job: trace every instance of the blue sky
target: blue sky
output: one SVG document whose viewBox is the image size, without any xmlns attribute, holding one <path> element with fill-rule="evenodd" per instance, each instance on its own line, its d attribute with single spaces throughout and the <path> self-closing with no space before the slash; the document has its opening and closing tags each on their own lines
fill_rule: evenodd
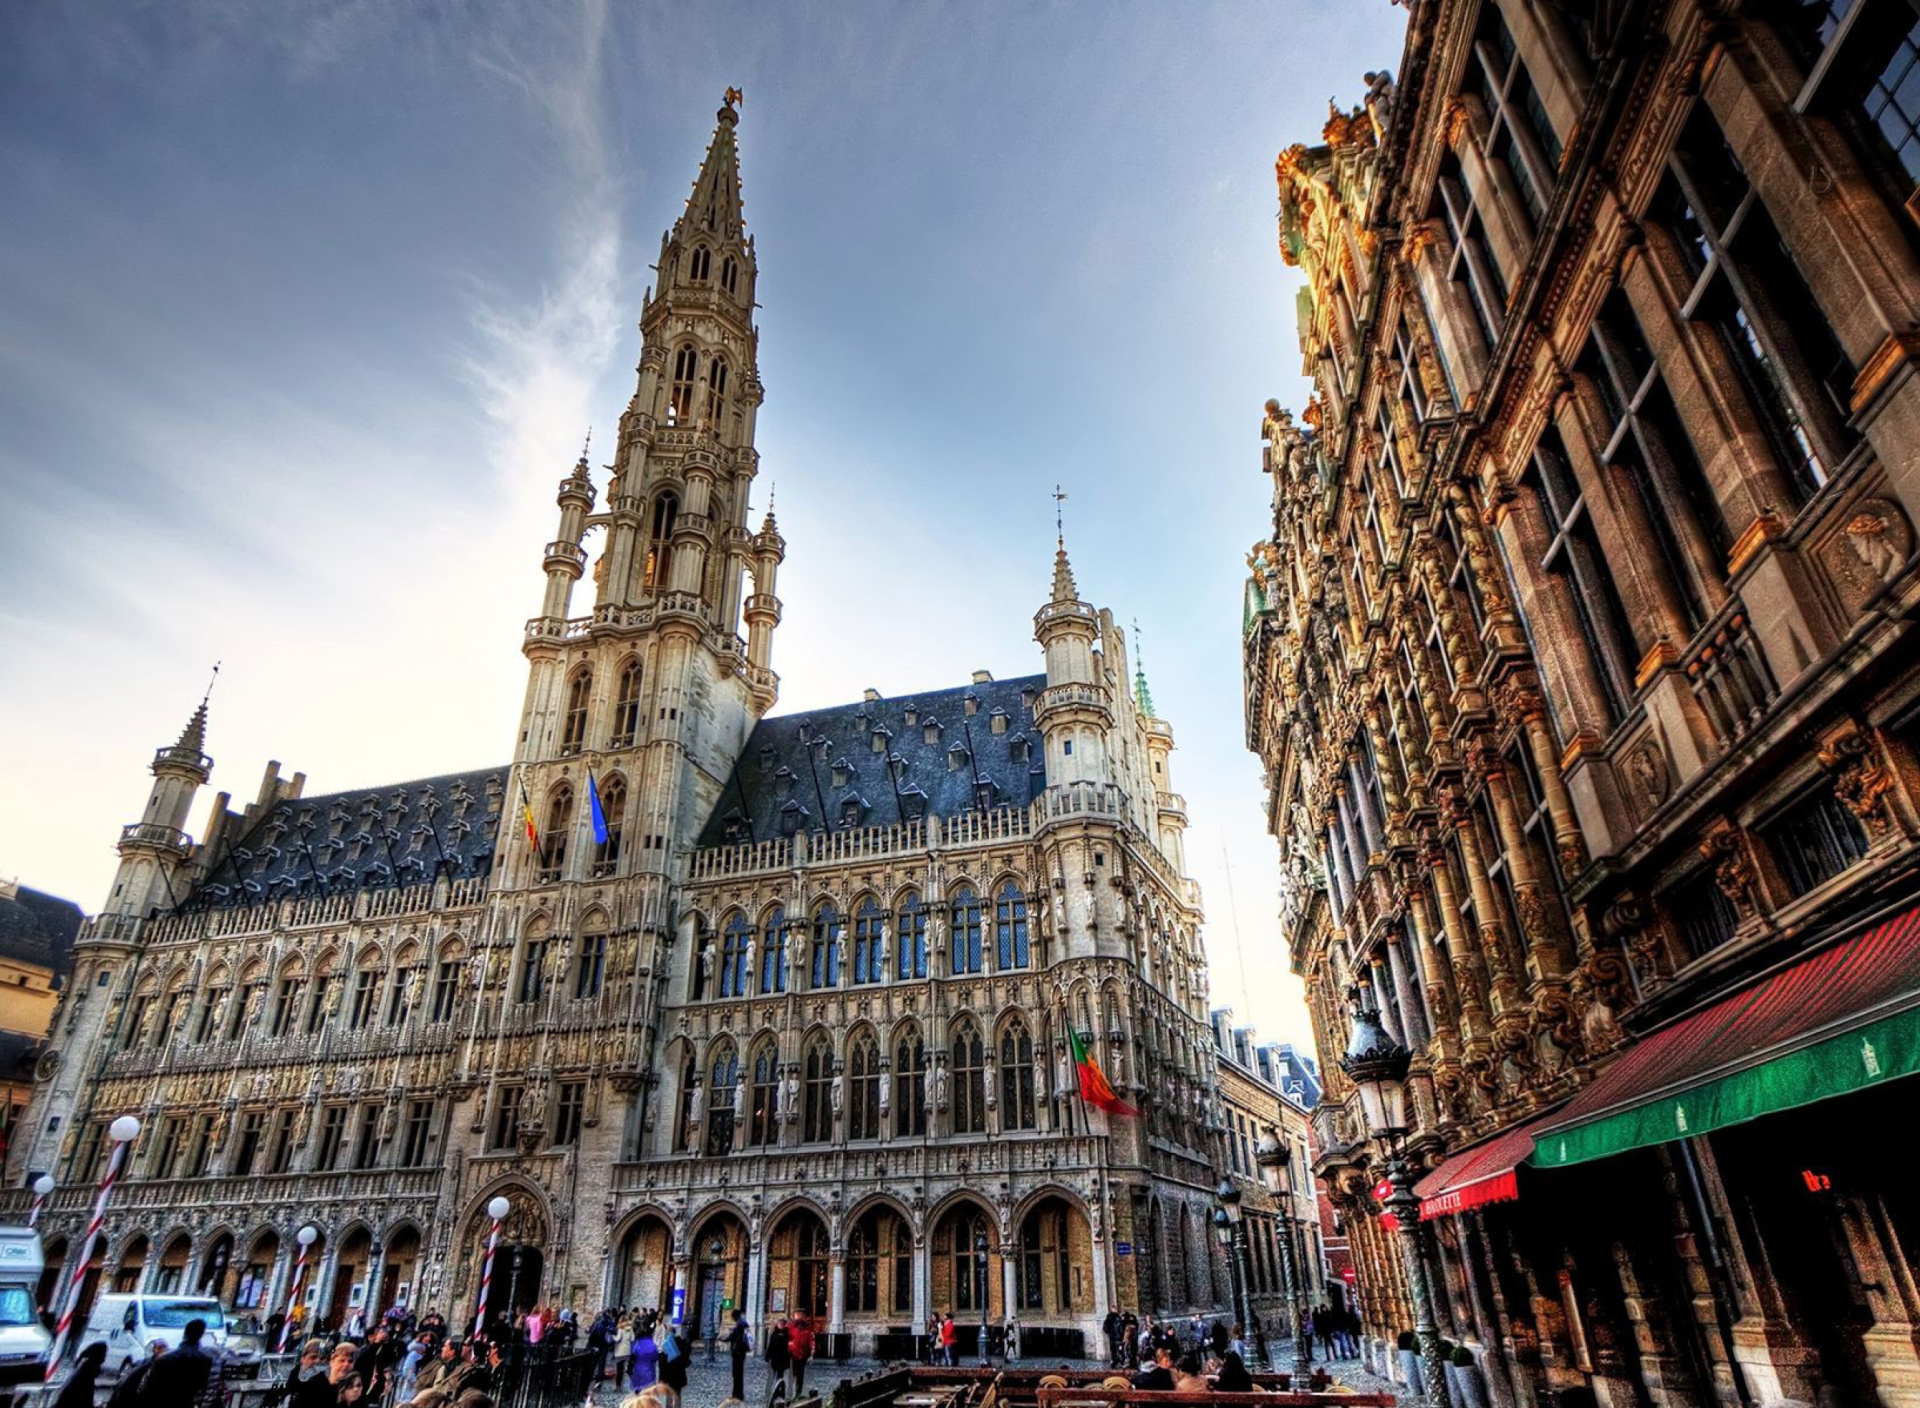
<svg viewBox="0 0 1920 1408">
<path fill-rule="evenodd" d="M 723 88 L 740 85 L 745 208 L 761 260 L 762 482 L 773 481 L 789 550 L 775 653 L 783 711 L 1038 668 L 1030 620 L 1050 581 L 1053 483 L 1065 485 L 1068 540 L 1083 595 L 1140 624 L 1156 704 L 1176 728 L 1175 782 L 1190 801 L 1189 867 L 1207 890 L 1214 995 L 1277 1036 L 1307 1037 L 1274 928 L 1275 861 L 1240 712 L 1238 624 L 1245 555 L 1267 516 L 1257 430 L 1265 397 L 1303 401 L 1289 272 L 1275 249 L 1273 154 L 1319 133 L 1330 93 L 1353 102 L 1364 70 L 1398 62 L 1403 13 L 1382 0 L 1267 3 L 973 3 L 555 4 L 72 0 L 0 10 L 0 581 L 1 873 L 97 907 L 109 885 L 117 827 L 143 806 L 151 750 L 176 734 L 217 658 L 225 664 L 211 710 L 215 785 L 251 799 L 269 757 L 326 791 L 506 760 L 525 684 L 519 627 L 537 609 L 555 486 L 591 424 L 603 446 L 633 387 L 638 312 L 659 238 L 689 190 Z"/>
</svg>

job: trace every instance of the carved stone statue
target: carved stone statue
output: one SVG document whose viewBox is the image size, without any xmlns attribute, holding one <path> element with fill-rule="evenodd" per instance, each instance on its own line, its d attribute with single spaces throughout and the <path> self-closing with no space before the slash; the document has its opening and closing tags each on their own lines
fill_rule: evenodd
<svg viewBox="0 0 1920 1408">
<path fill-rule="evenodd" d="M 990 1109 L 995 1108 L 997 1101 L 997 1081 L 995 1064 L 990 1060 L 983 1065 L 982 1076 L 985 1106 Z"/>
<path fill-rule="evenodd" d="M 832 1078 L 830 1085 L 830 1106 L 833 1113 L 836 1117 L 843 1113 L 845 1104 L 845 1079 L 843 1074 L 836 1071 Z"/>
<path fill-rule="evenodd" d="M 939 1064 L 934 1067 L 936 1104 L 937 1108 L 943 1110 L 947 1107 L 949 1078 L 948 1070 L 944 1064 Z"/>
<path fill-rule="evenodd" d="M 938 1108 L 940 1089 L 934 1064 L 930 1063 L 925 1066 L 923 1073 L 923 1089 L 925 1105 L 929 1111 Z"/>
<path fill-rule="evenodd" d="M 1073 1088 L 1070 1070 L 1070 1062 L 1064 1049 L 1057 1055 L 1055 1073 L 1055 1088 L 1063 1094 Z"/>
<path fill-rule="evenodd" d="M 743 1074 L 735 1083 L 732 1102 L 733 1113 L 736 1123 L 744 1121 L 747 1115 L 749 1091 L 747 1078 Z"/>
<path fill-rule="evenodd" d="M 697 1127 L 703 1124 L 706 1104 L 706 1092 L 704 1086 L 696 1080 L 690 1089 L 688 1107 L 688 1121 L 691 1126 Z"/>
<path fill-rule="evenodd" d="M 888 957 L 891 946 L 890 924 L 883 918 L 878 928 L 874 961 L 880 973 L 885 974 L 888 970 Z"/>
<path fill-rule="evenodd" d="M 758 970 L 757 966 L 758 950 L 757 938 L 750 934 L 745 947 L 745 976 L 742 988 L 749 993 L 758 989 Z"/>
<path fill-rule="evenodd" d="M 699 960 L 702 974 L 702 991 L 710 994 L 713 990 L 712 986 L 716 961 L 716 953 L 713 944 L 709 943 L 702 947 Z"/>
<path fill-rule="evenodd" d="M 782 1087 L 782 1117 L 784 1122 L 791 1123 L 797 1119 L 799 1111 L 799 1095 L 797 1075 L 790 1067 L 785 1076 Z"/>
<path fill-rule="evenodd" d="M 883 1072 L 878 1081 L 878 1108 L 880 1116 L 884 1120 L 890 1112 L 890 1093 L 893 1082 L 889 1073 Z"/>
</svg>

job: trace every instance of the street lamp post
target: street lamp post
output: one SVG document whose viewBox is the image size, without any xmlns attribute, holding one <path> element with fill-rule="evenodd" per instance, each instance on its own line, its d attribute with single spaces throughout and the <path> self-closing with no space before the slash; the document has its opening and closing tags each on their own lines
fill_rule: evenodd
<svg viewBox="0 0 1920 1408">
<path fill-rule="evenodd" d="M 1230 1179 L 1223 1179 L 1216 1189 L 1216 1197 L 1220 1205 L 1215 1214 L 1216 1227 L 1220 1226 L 1223 1218 L 1228 1237 L 1227 1244 L 1237 1292 L 1236 1314 L 1239 1324 L 1252 1335 L 1251 1350 L 1254 1371 L 1264 1372 L 1272 1368 L 1263 1327 L 1252 1304 L 1253 1290 L 1250 1252 L 1239 1187 Z"/>
<path fill-rule="evenodd" d="M 1385 1149 L 1386 1176 L 1391 1192 L 1384 1205 L 1396 1221 L 1415 1318 L 1414 1333 L 1420 1347 L 1428 1398 L 1439 1408 L 1451 1408 L 1420 1242 L 1419 1205 L 1401 1146 L 1409 1127 L 1406 1081 L 1412 1053 L 1386 1032 L 1377 1011 L 1357 986 L 1349 994 L 1354 1009 L 1350 1044 L 1340 1063 L 1359 1093 L 1368 1131 Z"/>
<path fill-rule="evenodd" d="M 473 1334 L 477 1338 L 484 1332 L 493 1263 L 502 1223 L 512 1207 L 507 1197 L 497 1195 L 485 1206 L 492 1224 L 485 1252 L 477 1303 Z"/>
<path fill-rule="evenodd" d="M 988 1267 L 988 1241 L 984 1232 L 977 1232 L 974 1244 L 980 1313 L 979 1348 L 980 1363 L 984 1366 L 989 1362 Z"/>
<path fill-rule="evenodd" d="M 112 1190 L 125 1164 L 131 1143 L 140 1134 L 141 1122 L 132 1115 L 122 1115 L 110 1123 L 108 1134 L 112 1149 L 97 1195 L 91 1219 L 82 1237 L 68 1254 L 74 1258 L 62 1299 L 63 1308 L 47 1356 L 45 1381 L 51 1382 L 58 1366 L 76 1313 L 82 1282 L 96 1242 L 103 1242 L 104 1219 Z"/>
<path fill-rule="evenodd" d="M 56 1187 L 56 1182 L 51 1174 L 43 1173 L 31 1185 L 33 1197 L 27 1222 L 29 1228 L 35 1227 L 49 1197 Z"/>
<path fill-rule="evenodd" d="M 1256 1145 L 1254 1157 L 1264 1182 L 1279 1204 L 1281 1229 L 1281 1262 L 1284 1292 L 1293 1322 L 1293 1352 L 1292 1367 L 1296 1383 L 1305 1383 L 1311 1369 L 1311 1346 L 1303 1332 L 1309 1311 L 1306 1269 L 1303 1263 L 1296 1269 L 1293 1200 L 1294 1193 L 1290 1146 L 1271 1126 Z"/>
<path fill-rule="evenodd" d="M 305 1276 L 306 1264 L 310 1249 L 319 1236 L 318 1229 L 309 1223 L 298 1230 L 295 1240 L 299 1248 L 291 1281 L 277 1348 L 284 1351 L 293 1331 L 295 1318 L 294 1312 L 298 1306 Z"/>
</svg>

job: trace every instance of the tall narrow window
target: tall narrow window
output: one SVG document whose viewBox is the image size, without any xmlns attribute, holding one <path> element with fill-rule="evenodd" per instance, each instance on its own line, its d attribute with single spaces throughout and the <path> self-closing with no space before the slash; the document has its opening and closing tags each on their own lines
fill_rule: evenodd
<svg viewBox="0 0 1920 1408">
<path fill-rule="evenodd" d="M 1592 382 L 1609 419 L 1599 457 L 1628 478 L 1642 503 L 1674 588 L 1695 628 L 1705 623 L 1719 599 L 1731 537 L 1717 500 L 1624 292 L 1616 289 L 1604 303 L 1578 367 Z"/>
<path fill-rule="evenodd" d="M 703 419 L 709 428 L 718 428 L 724 412 L 728 378 L 728 367 L 724 359 L 717 356 L 710 360 L 706 377 L 705 400 Z"/>
<path fill-rule="evenodd" d="M 722 258 L 720 282 L 723 289 L 730 294 L 735 294 L 738 290 L 738 264 L 733 256 L 729 255 Z"/>
<path fill-rule="evenodd" d="M 616 776 L 598 788 L 606 835 L 606 840 L 600 841 L 596 836 L 593 872 L 595 876 L 607 876 L 616 873 L 621 853 L 627 807 L 627 787 L 623 778 Z"/>
<path fill-rule="evenodd" d="M 956 889 L 951 904 L 951 971 L 955 974 L 973 974 L 982 971 L 982 905 L 977 895 L 964 883 Z"/>
<path fill-rule="evenodd" d="M 510 1150 L 518 1146 L 524 1088 L 516 1084 L 501 1085 L 496 1094 L 495 1115 L 491 1132 L 491 1149 L 496 1150 Z"/>
<path fill-rule="evenodd" d="M 670 391 L 669 408 L 669 424 L 681 424 L 689 420 L 692 414 L 698 363 L 698 353 L 692 345 L 686 345 L 676 351 Z"/>
<path fill-rule="evenodd" d="M 835 906 L 828 902 L 815 914 L 811 955 L 811 986 L 815 989 L 837 987 L 840 978 L 841 956 L 845 930 L 844 919 Z"/>
<path fill-rule="evenodd" d="M 877 1222 L 879 1215 L 877 1210 L 862 1217 L 848 1234 L 846 1250 L 847 1310 L 858 1314 L 873 1313 L 879 1309 L 879 1259 L 877 1237 Z"/>
<path fill-rule="evenodd" d="M 581 666 L 569 679 L 563 723 L 563 733 L 560 751 L 563 755 L 577 754 L 584 748 L 593 677 L 591 667 Z"/>
<path fill-rule="evenodd" d="M 748 1142 L 756 1146 L 770 1145 L 777 1140 L 778 1126 L 777 1100 L 779 1068 L 775 1047 L 770 1039 L 762 1042 L 753 1055 L 750 1097 L 750 1123 Z"/>
<path fill-rule="evenodd" d="M 315 982 L 304 1028 L 305 1035 L 317 1035 L 333 1012 L 340 979 L 336 973 L 326 972 L 320 975 Z"/>
<path fill-rule="evenodd" d="M 208 988 L 200 1011 L 193 1038 L 196 1043 L 206 1043 L 217 1029 L 219 1016 L 231 991 L 227 985 L 215 985 Z"/>
<path fill-rule="evenodd" d="M 1574 611 L 1608 706 L 1610 723 L 1623 716 L 1631 700 L 1636 659 L 1632 632 L 1579 482 L 1571 466 L 1557 427 L 1549 423 L 1536 445 L 1525 485 L 1533 491 L 1548 538 L 1540 569 L 1561 586 Z"/>
<path fill-rule="evenodd" d="M 879 1047 L 873 1033 L 864 1030 L 852 1043 L 847 1065 L 847 1134 L 849 1139 L 873 1139 L 879 1137 L 879 1091 L 882 1078 Z"/>
<path fill-rule="evenodd" d="M 431 1100 L 416 1100 L 410 1102 L 404 1128 L 400 1163 L 400 1167 L 420 1167 L 427 1163 L 430 1142 L 434 1104 Z"/>
<path fill-rule="evenodd" d="M 357 972 L 351 1002 L 349 1028 L 358 1031 L 369 1026 L 378 1010 L 380 994 L 384 973 L 376 968 L 364 968 Z"/>
<path fill-rule="evenodd" d="M 852 959 L 852 981 L 856 984 L 866 984 L 881 981 L 883 965 L 882 938 L 886 922 L 885 912 L 869 897 L 863 901 L 855 918 Z"/>
<path fill-rule="evenodd" d="M 758 991 L 762 994 L 784 993 L 787 989 L 787 945 L 790 928 L 782 908 L 776 907 L 768 915 L 763 928 Z"/>
<path fill-rule="evenodd" d="M 1002 1129 L 1007 1131 L 1032 1130 L 1037 1124 L 1035 1089 L 1034 1050 L 1031 1033 L 1024 1021 L 1016 1019 L 1002 1032 L 999 1057 L 1001 1088 L 1000 1097 Z"/>
<path fill-rule="evenodd" d="M 457 999 L 462 964 L 458 956 L 442 956 L 437 969 L 430 1018 L 435 1024 L 452 1020 Z"/>
<path fill-rule="evenodd" d="M 805 1142 L 826 1142 L 833 1137 L 833 1114 L 831 1099 L 834 1060 L 831 1047 L 824 1036 L 814 1037 L 806 1048 L 803 1070 L 804 1081 L 802 1137 Z"/>
<path fill-rule="evenodd" d="M 318 1145 L 314 1167 L 317 1172 L 331 1171 L 337 1163 L 344 1140 L 344 1134 L 349 1107 L 341 1104 L 325 1106 L 322 1114 Z"/>
<path fill-rule="evenodd" d="M 420 983 L 421 969 L 419 965 L 411 963 L 396 970 L 389 994 L 385 1024 L 390 1027 L 404 1025 L 412 1016 Z"/>
<path fill-rule="evenodd" d="M 548 953 L 551 941 L 543 920 L 530 927 L 523 942 L 518 1000 L 521 1004 L 538 1002 L 544 994 Z"/>
<path fill-rule="evenodd" d="M 662 591 L 668 586 L 671 551 L 671 539 L 677 522 L 678 500 L 672 493 L 662 493 L 654 500 L 644 572 L 644 584 L 649 590 Z"/>
<path fill-rule="evenodd" d="M 955 1134 L 982 1133 L 986 1130 L 985 1085 L 985 1048 L 978 1029 L 969 1021 L 963 1020 L 955 1025 L 951 1038 L 952 1074 L 952 1127 Z"/>
<path fill-rule="evenodd" d="M 548 882 L 558 880 L 564 873 L 573 828 L 574 798 L 571 787 L 563 783 L 557 786 L 550 796 L 545 832 L 540 837 L 543 853 L 540 860 L 539 879 Z"/>
<path fill-rule="evenodd" d="M 925 978 L 927 974 L 927 912 L 919 897 L 910 894 L 903 901 L 897 913 L 895 944 L 896 955 L 895 972 L 897 977 L 904 980 Z"/>
<path fill-rule="evenodd" d="M 637 736 L 643 675 L 641 663 L 637 658 L 629 658 L 622 666 L 618 675 L 611 736 L 609 741 L 610 747 L 618 749 L 631 746 Z"/>
<path fill-rule="evenodd" d="M 895 1136 L 925 1135 L 926 1130 L 926 1109 L 925 1086 L 926 1058 L 924 1042 L 917 1030 L 909 1028 L 899 1038 L 896 1044 L 892 1074 L 895 1082 L 893 1103 Z"/>
<path fill-rule="evenodd" d="M 734 1138 L 734 1091 L 740 1077 L 740 1066 L 737 1051 L 731 1044 L 723 1044 L 710 1063 L 706 1125 L 706 1154 L 719 1157 L 732 1151 Z"/>
<path fill-rule="evenodd" d="M 711 250 L 703 245 L 695 245 L 689 261 L 690 277 L 693 282 L 706 282 L 710 276 L 711 268 Z"/>
<path fill-rule="evenodd" d="M 607 948 L 607 933 L 597 929 L 581 935 L 578 957 L 575 964 L 574 999 L 579 1000 L 597 998 L 602 990 Z"/>
<path fill-rule="evenodd" d="M 1534 226 L 1542 221 L 1557 177 L 1562 151 L 1560 141 L 1532 82 L 1498 4 L 1484 4 L 1465 83 L 1482 97 L 1489 118 L 1484 147 L 1488 156 L 1506 164 Z"/>
<path fill-rule="evenodd" d="M 255 1109 L 244 1112 L 241 1118 L 239 1133 L 234 1156 L 229 1172 L 231 1176 L 244 1177 L 252 1175 L 260 1150 L 266 1111 Z"/>
<path fill-rule="evenodd" d="M 1489 349 L 1499 340 L 1508 298 L 1506 282 L 1487 240 L 1477 194 L 1473 192 L 1456 158 L 1450 152 L 1442 158 L 1437 184 L 1438 211 L 1448 230 L 1452 249 L 1444 275 L 1464 294 Z"/>
<path fill-rule="evenodd" d="M 556 1089 L 555 1111 L 551 1144 L 555 1147 L 570 1147 L 578 1142 L 583 1120 L 585 1083 L 581 1081 L 567 1081 L 559 1083 Z"/>
<path fill-rule="evenodd" d="M 722 929 L 718 979 L 718 995 L 722 997 L 735 997 L 747 995 L 749 977 L 747 969 L 751 930 L 744 916 L 735 913 L 726 922 Z"/>
<path fill-rule="evenodd" d="M 1027 907 L 1023 892 L 1010 880 L 1003 887 L 996 903 L 997 967 L 1003 970 L 1029 967 L 1030 949 Z"/>
</svg>

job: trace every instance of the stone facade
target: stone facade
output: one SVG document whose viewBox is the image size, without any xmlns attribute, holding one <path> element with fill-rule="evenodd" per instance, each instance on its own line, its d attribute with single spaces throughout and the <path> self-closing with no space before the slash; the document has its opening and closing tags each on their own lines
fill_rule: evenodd
<svg viewBox="0 0 1920 1408">
<path fill-rule="evenodd" d="M 1340 1065 L 1355 991 L 1413 1054 L 1411 1155 L 1426 1168 L 1548 1112 L 1701 1001 L 1736 993 L 1782 959 L 1912 907 L 1920 794 L 1914 533 L 1920 498 L 1915 118 L 1890 95 L 1919 79 L 1920 34 L 1908 5 L 1561 6 L 1528 0 L 1413 4 L 1399 78 L 1369 74 L 1366 99 L 1278 158 L 1281 253 L 1306 276 L 1298 331 L 1315 392 L 1298 419 L 1271 401 L 1261 428 L 1274 518 L 1250 557 L 1244 629 L 1247 739 L 1266 767 L 1270 827 L 1283 849 L 1282 926 L 1308 990 L 1327 1089 L 1316 1118 L 1322 1175 L 1343 1211 L 1368 1332 L 1388 1345 L 1414 1322 L 1401 1248 L 1376 1217 L 1381 1162 Z M 1870 1153 L 1871 1129 L 1901 1107 L 1888 1089 L 1548 1175 L 1519 1170 L 1520 1200 L 1431 1216 L 1422 1226 L 1442 1333 L 1471 1347 L 1496 1403 L 1543 1403 L 1570 1391 L 1610 1403 L 1917 1402 L 1910 1192 Z M 1824 1182 L 1807 1158 L 1843 1163 L 1847 1187 Z"/>
<path fill-rule="evenodd" d="M 730 1302 L 762 1315 L 808 1309 L 862 1350 L 943 1310 L 1036 1328 L 1094 1331 L 1109 1307 L 1211 1311 L 1228 1299 L 1205 1229 L 1220 1148 L 1208 1129 L 1215 1088 L 1199 891 L 1183 870 L 1184 803 L 1171 788 L 1172 728 L 1153 715 L 1110 614 L 1079 599 L 1063 543 L 1034 625 L 1043 671 L 905 699 L 878 695 L 806 719 L 770 718 L 782 540 L 771 511 L 749 528 L 756 408 L 755 249 L 741 222 L 734 109 L 725 108 L 685 211 L 665 237 L 642 319 L 638 387 L 621 423 L 601 511 L 585 454 L 561 482 L 541 613 L 526 623 L 527 698 L 510 765 L 322 798 L 272 765 L 254 802 L 236 811 L 223 794 L 198 845 L 181 829 L 208 774 L 205 708 L 156 760 L 148 813 L 125 829 L 112 897 L 80 939 L 77 977 L 57 1019 L 59 1069 L 46 1069 L 13 1170 L 54 1169 L 62 1181 L 44 1226 L 56 1261 L 85 1220 L 109 1118 L 132 1111 L 146 1122 L 110 1214 L 103 1276 L 113 1284 L 216 1289 L 238 1307 L 285 1305 L 302 1224 L 317 1228 L 304 1297 L 322 1323 L 406 1299 L 470 1318 L 490 1198 L 509 1198 L 493 1304 L 674 1304 L 709 1331 Z M 1088 1117 L 1067 1056 L 1071 1025 L 1144 1119 Z M 569 614 L 597 532 L 590 612 Z"/>
</svg>

